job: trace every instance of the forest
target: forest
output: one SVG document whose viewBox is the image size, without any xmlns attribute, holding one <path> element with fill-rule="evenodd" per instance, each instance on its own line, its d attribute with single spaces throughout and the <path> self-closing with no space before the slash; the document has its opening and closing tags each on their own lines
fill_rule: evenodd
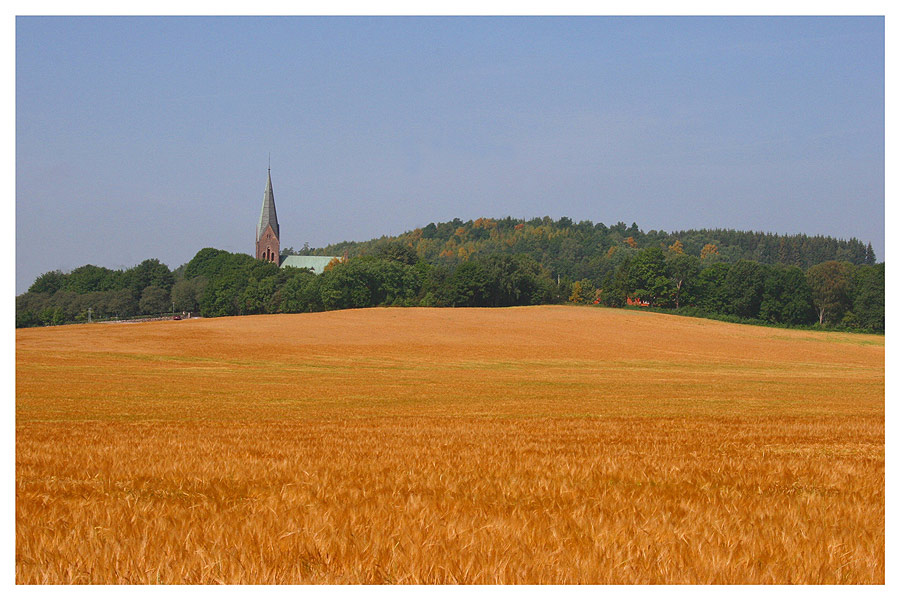
<svg viewBox="0 0 900 600">
<path fill-rule="evenodd" d="M 207 248 L 173 271 L 154 258 L 122 271 L 87 264 L 68 273 L 53 270 L 38 277 L 26 293 L 16 297 L 16 327 L 26 327 L 188 312 L 206 317 L 249 314 L 307 312 L 377 306 L 501 306 L 572 303 L 637 308 L 750 323 L 884 332 L 885 263 L 877 263 L 871 244 L 822 236 L 788 235 L 728 230 L 641 231 L 636 224 L 612 226 L 545 217 L 526 221 L 509 218 L 433 223 L 400 235 L 361 242 L 344 242 L 318 249 L 285 249 L 282 254 L 309 254 L 344 257 L 331 263 L 321 275 L 259 261 L 248 255 Z"/>
</svg>

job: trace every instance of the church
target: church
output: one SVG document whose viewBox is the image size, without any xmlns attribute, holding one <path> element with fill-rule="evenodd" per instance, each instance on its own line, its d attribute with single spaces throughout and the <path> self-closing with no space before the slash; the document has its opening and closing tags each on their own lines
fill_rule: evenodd
<svg viewBox="0 0 900 600">
<path fill-rule="evenodd" d="M 260 217 L 256 234 L 255 257 L 259 260 L 272 262 L 282 268 L 287 267 L 307 268 L 320 275 L 329 263 L 337 257 L 327 256 L 287 256 L 282 259 L 280 255 L 280 231 L 275 204 L 271 175 L 271 169 L 269 168 Z"/>
</svg>

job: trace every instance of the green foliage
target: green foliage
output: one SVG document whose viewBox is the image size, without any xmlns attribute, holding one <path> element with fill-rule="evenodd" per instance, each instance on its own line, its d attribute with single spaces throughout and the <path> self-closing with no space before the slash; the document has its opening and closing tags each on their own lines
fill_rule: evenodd
<svg viewBox="0 0 900 600">
<path fill-rule="evenodd" d="M 767 264 L 786 264 L 806 268 L 826 260 L 845 260 L 857 265 L 874 263 L 874 252 L 857 239 L 841 240 L 824 236 L 780 235 L 757 232 L 716 229 L 691 230 L 674 232 L 654 231 L 644 232 L 633 222 L 630 227 L 621 222 L 611 226 L 587 221 L 575 223 L 566 216 L 556 221 L 548 217 L 525 220 L 507 217 L 502 219 L 477 219 L 464 222 L 458 219 L 443 223 L 430 223 L 425 227 L 391 237 L 385 237 L 364 242 L 344 242 L 320 249 L 316 252 L 323 255 L 341 255 L 346 251 L 350 257 L 377 255 L 379 247 L 392 243 L 413 250 L 420 259 L 433 264 L 457 265 L 470 259 L 497 254 L 528 254 L 554 275 L 559 274 L 572 280 L 595 277 L 599 269 L 608 269 L 602 263 L 611 247 L 631 249 L 628 240 L 637 244 L 635 250 L 652 247 L 667 248 L 675 245 L 688 255 L 699 258 L 705 245 L 714 246 L 718 253 L 710 256 L 707 261 L 735 262 L 742 259 Z"/>
<path fill-rule="evenodd" d="M 321 276 L 320 292 L 322 305 L 326 310 L 391 305 L 407 306 L 412 305 L 420 287 L 417 271 L 411 266 L 393 260 L 371 257 L 363 257 L 343 263 L 338 263 Z"/>
<path fill-rule="evenodd" d="M 487 275 L 480 262 L 473 261 L 464 263 L 454 270 L 447 283 L 452 306 L 471 307 L 486 306 L 488 294 L 487 290 L 488 286 Z"/>
<path fill-rule="evenodd" d="M 866 248 L 866 252 L 864 262 L 865 265 L 876 265 L 876 256 L 871 244 L 869 242 Z"/>
<path fill-rule="evenodd" d="M 123 317 L 129 317 L 137 314 L 139 309 L 138 302 L 138 297 L 133 290 L 127 288 L 111 292 L 108 298 L 105 312 L 101 312 L 99 316 L 114 317 L 118 318 Z"/>
<path fill-rule="evenodd" d="M 174 283 L 174 277 L 166 265 L 162 264 L 158 259 L 147 259 L 136 266 L 125 271 L 121 275 L 120 279 L 124 285 L 121 287 L 127 287 L 133 290 L 138 294 L 143 294 L 143 292 L 148 286 L 152 286 L 162 289 L 168 293 L 171 289 Z"/>
<path fill-rule="evenodd" d="M 852 276 L 853 266 L 848 262 L 828 261 L 809 268 L 806 274 L 808 284 L 812 292 L 812 299 L 818 314 L 819 324 L 830 323 L 839 323 L 844 316 L 844 312 L 852 306 Z"/>
<path fill-rule="evenodd" d="M 164 288 L 154 285 L 149 285 L 143 290 L 139 304 L 140 313 L 149 315 L 165 313 L 171 311 L 170 295 Z"/>
<path fill-rule="evenodd" d="M 43 274 L 38 277 L 33 284 L 29 287 L 28 292 L 35 293 L 43 293 L 52 294 L 65 287 L 67 276 L 57 269 Z"/>
<path fill-rule="evenodd" d="M 480 261 L 485 278 L 485 302 L 487 306 L 506 306 L 538 304 L 549 300 L 551 283 L 547 273 L 543 272 L 537 261 L 526 255 L 521 256 L 491 255 Z"/>
<path fill-rule="evenodd" d="M 274 312 L 278 304 L 278 299 L 276 295 L 277 289 L 277 277 L 273 275 L 259 280 L 252 276 L 248 280 L 247 284 L 240 293 L 239 302 L 239 310 L 241 314 L 262 314 Z"/>
<path fill-rule="evenodd" d="M 629 297 L 645 300 L 655 308 L 670 308 L 737 321 L 806 326 L 818 319 L 829 326 L 884 331 L 884 264 L 873 264 L 874 253 L 855 239 L 848 242 L 823 237 L 785 236 L 727 230 L 696 230 L 669 234 L 663 231 L 642 232 L 635 223 L 611 225 L 546 217 L 524 220 L 510 218 L 438 223 L 397 236 L 359 243 L 347 242 L 308 253 L 351 256 L 320 275 L 302 269 L 278 267 L 245 254 L 205 248 L 174 272 L 154 258 L 121 272 L 87 264 L 67 274 L 55 270 L 39 276 L 26 294 L 16 297 L 16 327 L 84 321 L 89 307 L 95 319 L 172 311 L 190 311 L 207 317 L 278 312 L 303 312 L 375 306 L 505 306 L 545 303 L 593 302 L 597 290 L 602 304 L 623 307 Z M 805 272 L 808 262 L 823 257 Z"/>
<path fill-rule="evenodd" d="M 229 316 L 242 314 L 240 302 L 240 296 L 249 282 L 249 273 L 236 270 L 232 270 L 210 280 L 200 300 L 200 316 L 209 317 Z"/>
<path fill-rule="evenodd" d="M 746 260 L 740 260 L 730 266 L 724 282 L 727 290 L 725 312 L 744 318 L 753 318 L 758 315 L 762 300 L 764 276 L 763 266 L 758 263 Z"/>
<path fill-rule="evenodd" d="M 399 242 L 389 242 L 380 246 L 376 249 L 375 256 L 382 259 L 393 261 L 408 265 L 414 265 L 418 260 L 416 252 L 410 247 Z"/>
<path fill-rule="evenodd" d="M 183 279 L 175 283 L 172 288 L 171 295 L 171 299 L 175 306 L 176 311 L 197 313 L 199 310 L 200 302 L 208 282 L 207 278 L 201 275 L 192 279 Z"/>
<path fill-rule="evenodd" d="M 672 298 L 677 309 L 686 301 L 690 302 L 694 297 L 700 265 L 699 258 L 679 252 L 672 252 L 665 259 L 667 270 L 671 280 Z"/>
<path fill-rule="evenodd" d="M 290 276 L 279 291 L 277 311 L 285 313 L 311 312 L 325 310 L 321 300 L 321 292 L 320 288 L 321 278 L 306 270 L 292 269 Z"/>
<path fill-rule="evenodd" d="M 872 266 L 864 266 L 857 269 L 853 281 L 853 298 L 852 312 L 845 316 L 848 326 L 856 328 L 884 332 L 885 328 L 885 266 L 883 262 Z"/>
<path fill-rule="evenodd" d="M 208 279 L 213 278 L 219 274 L 220 267 L 224 264 L 225 259 L 219 260 L 221 256 L 227 256 L 229 253 L 223 250 L 219 250 L 212 248 L 203 248 L 185 265 L 184 272 L 185 279 L 192 279 L 201 275 L 207 277 Z"/>
<path fill-rule="evenodd" d="M 107 268 L 90 265 L 84 265 L 73 270 L 65 279 L 65 285 L 61 288 L 79 294 L 84 294 L 97 291 L 106 291 L 120 288 L 121 274 Z"/>
<path fill-rule="evenodd" d="M 714 263 L 700 270 L 697 279 L 696 305 L 704 310 L 714 314 L 724 314 L 730 311 L 731 305 L 726 280 L 730 267 L 724 263 Z"/>
<path fill-rule="evenodd" d="M 812 323 L 815 319 L 815 310 L 812 303 L 812 294 L 802 270 L 795 266 L 774 265 L 769 268 L 764 280 L 762 296 L 759 309 L 759 318 L 770 323 L 777 323 L 791 325 L 798 325 Z"/>
<path fill-rule="evenodd" d="M 625 291 L 628 296 L 647 302 L 652 306 L 667 306 L 675 292 L 662 249 L 657 247 L 651 247 L 638 252 L 627 266 L 627 274 L 624 278 L 625 282 Z"/>
</svg>

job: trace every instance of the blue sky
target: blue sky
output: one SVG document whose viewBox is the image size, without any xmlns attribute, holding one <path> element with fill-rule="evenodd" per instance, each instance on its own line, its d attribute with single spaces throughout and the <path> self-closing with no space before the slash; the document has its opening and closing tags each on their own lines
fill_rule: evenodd
<svg viewBox="0 0 900 600">
<path fill-rule="evenodd" d="M 270 155 L 283 247 L 367 239 L 453 218 L 553 216 L 608 223 L 635 222 L 643 229 L 730 228 L 859 238 L 884 256 L 884 20 L 880 18 L 737 17 L 377 18 L 19 17 L 16 23 L 16 293 L 22 293 L 40 272 L 93 264 L 122 269 L 154 256 L 174 269 L 206 246 L 251 253 Z"/>
</svg>

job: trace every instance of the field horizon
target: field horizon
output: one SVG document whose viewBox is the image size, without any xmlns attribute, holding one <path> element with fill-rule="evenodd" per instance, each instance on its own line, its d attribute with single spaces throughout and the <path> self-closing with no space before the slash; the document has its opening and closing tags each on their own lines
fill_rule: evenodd
<svg viewBox="0 0 900 600">
<path fill-rule="evenodd" d="M 383 308 L 142 323 L 74 325 L 16 330 L 16 583 L 884 583 L 885 508 L 884 465 L 884 336 L 770 328 L 599 307 L 542 306 L 501 308 Z"/>
</svg>

